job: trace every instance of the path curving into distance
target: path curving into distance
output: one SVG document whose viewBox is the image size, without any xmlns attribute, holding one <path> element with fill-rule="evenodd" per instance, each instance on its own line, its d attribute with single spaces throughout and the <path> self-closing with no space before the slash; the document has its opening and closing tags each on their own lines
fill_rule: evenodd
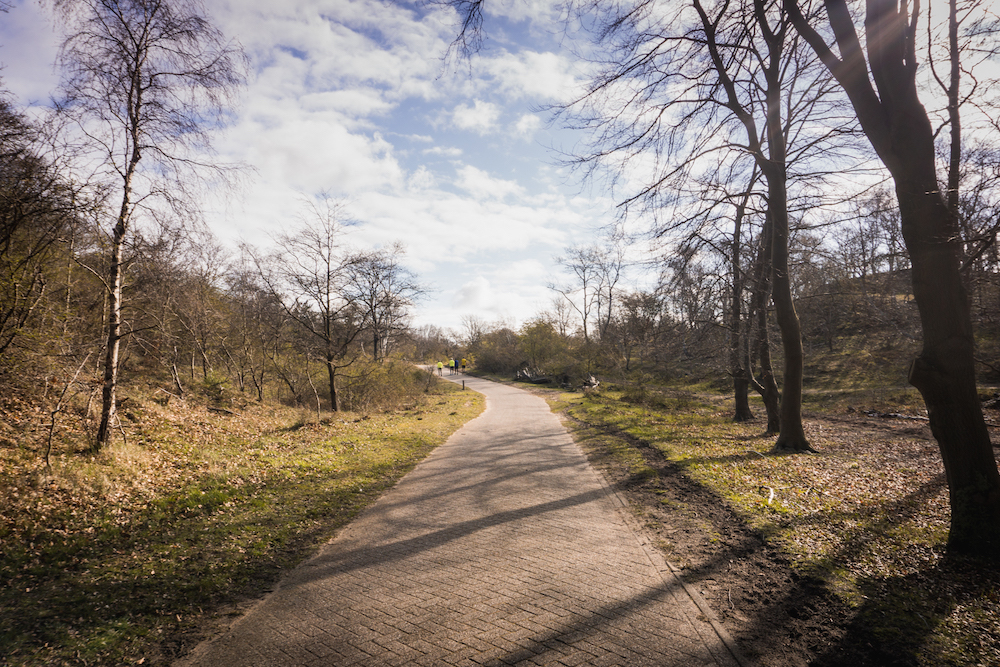
<svg viewBox="0 0 1000 667">
<path fill-rule="evenodd" d="M 516 388 L 456 373 L 447 377 L 487 396 L 487 408 L 481 416 L 469 422 L 324 547 L 318 555 L 289 573 L 275 590 L 221 636 L 199 647 L 177 667 L 404 665 L 470 665 L 735 666 L 742 664 L 720 626 L 709 621 L 658 553 L 643 545 L 629 526 L 622 503 L 604 483 L 543 399 Z"/>
</svg>

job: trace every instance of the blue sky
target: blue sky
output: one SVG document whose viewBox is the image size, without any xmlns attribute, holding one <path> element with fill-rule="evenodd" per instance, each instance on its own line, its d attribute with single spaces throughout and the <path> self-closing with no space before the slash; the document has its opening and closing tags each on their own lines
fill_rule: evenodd
<svg viewBox="0 0 1000 667">
<path fill-rule="evenodd" d="M 366 248 L 401 241 L 408 250 L 407 263 L 433 291 L 415 312 L 415 322 L 460 329 L 463 315 L 520 322 L 549 306 L 554 294 L 545 285 L 561 279 L 553 259 L 571 245 L 592 242 L 599 227 L 613 220 L 613 203 L 598 192 L 582 190 L 549 147 L 570 148 L 583 137 L 549 126 L 540 106 L 569 100 L 578 90 L 586 71 L 570 49 L 583 46 L 562 35 L 555 2 L 548 0 L 514 0 L 489 4 L 487 48 L 471 61 L 445 62 L 444 57 L 455 34 L 456 16 L 447 8 L 373 0 L 207 0 L 207 9 L 218 27 L 244 46 L 253 63 L 253 76 L 233 127 L 215 140 L 220 159 L 245 162 L 256 170 L 244 193 L 210 209 L 209 226 L 222 241 L 233 244 L 242 239 L 266 247 L 269 233 L 285 230 L 304 212 L 302 197 L 325 191 L 348 200 L 350 211 L 362 224 L 351 232 L 351 242 Z M 19 0 L 0 19 L 0 60 L 4 85 L 22 105 L 44 105 L 57 79 L 52 69 L 57 38 L 38 4 Z"/>
</svg>

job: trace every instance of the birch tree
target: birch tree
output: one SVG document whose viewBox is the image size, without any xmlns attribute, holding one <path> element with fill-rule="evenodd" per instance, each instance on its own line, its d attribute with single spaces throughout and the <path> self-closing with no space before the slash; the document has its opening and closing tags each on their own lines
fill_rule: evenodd
<svg viewBox="0 0 1000 667">
<path fill-rule="evenodd" d="M 57 109 L 71 121 L 97 166 L 95 180 L 111 188 L 107 216 L 110 233 L 108 271 L 103 277 L 109 297 L 101 414 L 95 447 L 106 445 L 115 416 L 119 353 L 123 332 L 122 308 L 127 262 L 126 250 L 134 225 L 145 209 L 165 204 L 178 208 L 191 205 L 191 175 L 209 169 L 219 174 L 225 169 L 206 160 L 211 148 L 211 129 L 222 124 L 245 80 L 246 59 L 239 45 L 230 42 L 213 26 L 198 0 L 61 0 L 55 4 L 65 35 L 57 60 L 62 76 Z"/>
</svg>

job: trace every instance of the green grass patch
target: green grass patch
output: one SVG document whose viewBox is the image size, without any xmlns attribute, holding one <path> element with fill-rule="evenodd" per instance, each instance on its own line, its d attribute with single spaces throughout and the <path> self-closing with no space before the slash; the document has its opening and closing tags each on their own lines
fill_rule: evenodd
<svg viewBox="0 0 1000 667">
<path fill-rule="evenodd" d="M 731 422 L 731 403 L 714 393 L 650 388 L 603 388 L 599 394 L 563 394 L 550 401 L 580 424 L 577 428 L 601 444 L 600 454 L 614 457 L 635 474 L 647 469 L 640 446 L 652 446 L 688 476 L 723 498 L 746 523 L 788 554 L 794 567 L 812 580 L 819 579 L 857 613 L 856 623 L 892 653 L 911 656 L 914 665 L 1000 664 L 1000 576 L 995 565 L 956 560 L 945 555 L 949 516 L 947 489 L 936 443 L 913 435 L 903 422 L 898 428 L 883 421 L 866 426 L 864 420 L 806 419 L 806 432 L 819 454 L 772 456 L 773 438 L 763 436 L 763 421 L 739 424 Z M 833 406 L 831 415 L 842 415 L 846 406 L 873 407 L 889 413 L 915 411 L 914 393 L 907 389 L 872 390 L 870 385 L 816 393 L 808 404 L 813 410 Z"/>
<path fill-rule="evenodd" d="M 100 455 L 66 454 L 55 458 L 50 472 L 41 465 L 37 451 L 12 447 L 0 448 L 0 490 L 8 500 L 1 525 L 0 654 L 5 665 L 79 664 L 98 665 L 169 664 L 184 637 L 196 638 L 205 620 L 265 592 L 284 570 L 302 561 L 464 423 L 484 409 L 482 396 L 442 382 L 440 388 L 410 409 L 384 414 L 328 413 L 320 423 L 314 413 L 271 406 L 251 408 L 230 416 L 175 402 L 167 407 L 149 400 L 133 410 L 138 422 L 129 432 L 129 444 L 112 446 Z"/>
</svg>

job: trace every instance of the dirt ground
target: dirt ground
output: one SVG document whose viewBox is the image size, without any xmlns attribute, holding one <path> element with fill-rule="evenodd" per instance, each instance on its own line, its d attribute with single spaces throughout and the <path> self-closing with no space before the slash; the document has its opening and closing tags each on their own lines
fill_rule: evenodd
<svg viewBox="0 0 1000 667">
<path fill-rule="evenodd" d="M 705 598 L 745 656 L 761 667 L 783 667 L 886 666 L 915 664 L 913 656 L 880 644 L 863 624 L 856 621 L 857 614 L 828 590 L 821 580 L 801 576 L 790 567 L 789 559 L 750 529 L 717 495 L 685 477 L 655 450 L 637 441 L 632 441 L 659 474 L 654 477 L 634 477 L 596 446 L 584 444 L 592 461 L 633 508 L 648 538 L 663 550 L 668 561 L 681 570 L 681 576 Z M 858 413 L 834 418 L 811 415 L 806 419 L 815 427 L 820 425 L 828 436 L 850 438 L 861 430 L 875 431 L 881 440 L 933 441 L 926 423 L 890 420 Z"/>
</svg>

